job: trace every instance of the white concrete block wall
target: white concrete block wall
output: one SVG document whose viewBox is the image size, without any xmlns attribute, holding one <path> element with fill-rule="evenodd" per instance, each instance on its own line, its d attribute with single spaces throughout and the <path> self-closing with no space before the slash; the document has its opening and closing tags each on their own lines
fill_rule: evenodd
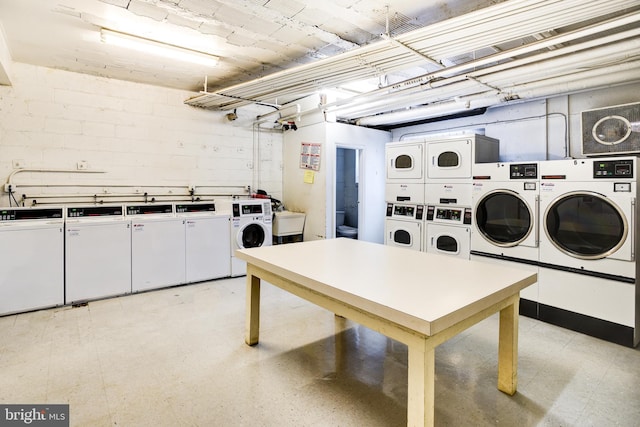
<svg viewBox="0 0 640 427">
<path fill-rule="evenodd" d="M 12 70 L 12 86 L 0 86 L 0 179 L 4 185 L 16 164 L 22 168 L 76 170 L 78 162 L 85 162 L 89 170 L 105 171 L 99 174 L 57 173 L 19 173 L 14 178 L 18 196 L 22 194 L 78 194 L 97 190 L 85 186 L 94 185 L 105 193 L 123 191 L 115 186 L 183 186 L 182 194 L 187 194 L 188 186 L 193 185 L 208 192 L 219 186 L 238 187 L 218 191 L 241 192 L 241 187 L 257 185 L 277 198 L 282 198 L 282 134 L 254 131 L 250 119 L 271 110 L 262 110 L 258 107 L 247 107 L 238 113 L 244 119 L 229 123 L 224 112 L 216 112 L 187 106 L 182 102 L 194 93 L 15 63 Z M 0 206 L 9 206 L 9 197 L 0 187 Z M 58 183 L 69 187 L 59 188 Z"/>
</svg>

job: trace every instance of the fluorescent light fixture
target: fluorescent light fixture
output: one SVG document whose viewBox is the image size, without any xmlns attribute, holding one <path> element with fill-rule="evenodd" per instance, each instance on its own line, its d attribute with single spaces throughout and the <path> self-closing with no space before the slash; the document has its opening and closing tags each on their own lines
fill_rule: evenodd
<svg viewBox="0 0 640 427">
<path fill-rule="evenodd" d="M 172 59 L 183 62 L 188 62 L 211 67 L 216 66 L 219 58 L 217 56 L 194 50 L 140 37 L 114 31 L 102 28 L 101 31 L 101 40 L 105 43 L 153 55 Z"/>
</svg>

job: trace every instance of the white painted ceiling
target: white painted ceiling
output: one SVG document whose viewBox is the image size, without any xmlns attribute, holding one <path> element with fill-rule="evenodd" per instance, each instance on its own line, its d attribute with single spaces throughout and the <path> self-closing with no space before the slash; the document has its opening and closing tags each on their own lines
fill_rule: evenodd
<svg viewBox="0 0 640 427">
<path fill-rule="evenodd" d="M 347 99 L 326 105 L 326 110 L 336 114 L 340 120 L 374 126 L 385 126 L 467 109 L 484 108 L 505 102 L 572 92 L 640 79 L 640 1 L 636 0 L 478 0 L 474 1 L 396 0 L 121 0 L 0 0 L 0 20 L 13 61 L 199 92 L 187 102 L 191 105 L 227 111 L 253 102 L 280 105 L 319 90 L 340 88 Z M 216 68 L 208 68 L 159 59 L 101 43 L 100 28 L 105 28 L 213 54 L 221 58 Z M 374 85 L 364 89 L 349 83 L 359 79 Z"/>
</svg>

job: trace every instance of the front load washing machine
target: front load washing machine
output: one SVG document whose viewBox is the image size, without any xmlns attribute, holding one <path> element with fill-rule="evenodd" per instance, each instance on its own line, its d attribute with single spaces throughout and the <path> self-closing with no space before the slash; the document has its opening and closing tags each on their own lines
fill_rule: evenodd
<svg viewBox="0 0 640 427">
<path fill-rule="evenodd" d="M 271 201 L 268 199 L 246 199 L 232 202 L 231 223 L 231 277 L 241 276 L 246 274 L 246 262 L 235 257 L 235 251 L 241 249 L 272 245 L 272 218 Z"/>
<path fill-rule="evenodd" d="M 420 205 L 397 203 L 387 203 L 385 223 L 385 235 L 384 244 L 419 251 L 423 250 L 424 206 Z"/>
<path fill-rule="evenodd" d="M 425 245 L 425 251 L 429 253 L 435 253 L 452 256 L 464 259 L 470 259 L 470 229 L 472 216 L 470 207 L 461 207 L 446 205 L 427 205 L 426 210 Z"/>
<path fill-rule="evenodd" d="M 173 204 L 126 205 L 126 216 L 131 222 L 131 239 L 132 253 L 131 257 L 132 271 L 132 293 L 146 290 L 172 286 L 185 283 L 185 232 L 184 219 L 175 217 Z"/>
<path fill-rule="evenodd" d="M 539 184 L 538 163 L 532 161 L 526 163 L 496 163 L 478 164 L 474 166 L 474 178 L 472 186 L 472 197 L 475 216 L 472 229 L 471 248 L 474 255 L 497 257 L 515 261 L 538 262 L 539 224 L 538 218 L 539 204 Z"/>
<path fill-rule="evenodd" d="M 111 206 L 89 206 L 67 207 L 65 230 L 65 300 L 67 304 L 106 297 L 131 293 L 131 238 L 130 221 L 125 220 L 124 207 L 120 205 Z"/>
<path fill-rule="evenodd" d="M 0 315 L 9 314 L 62 305 L 64 304 L 64 217 L 62 208 L 0 208 L 0 257 L 2 264 L 0 271 Z"/>
<path fill-rule="evenodd" d="M 540 237 L 540 254 L 539 297 L 541 305 L 541 317 L 543 321 L 543 308 L 554 307 L 589 317 L 579 321 L 584 323 L 597 319 L 606 321 L 597 326 L 599 336 L 612 341 L 637 345 L 640 340 L 640 318 L 637 305 L 640 295 L 635 284 L 636 274 L 636 250 L 638 246 L 637 225 L 637 159 L 633 157 L 612 157 L 608 158 L 560 160 L 541 162 L 540 208 L 542 223 L 542 231 Z"/>
<path fill-rule="evenodd" d="M 471 249 L 472 259 L 488 262 L 492 261 L 538 273 L 539 231 L 539 166 L 537 162 L 513 163 L 487 163 L 474 165 L 474 177 L 472 187 L 473 208 L 475 216 L 471 230 Z M 539 289 L 537 282 L 521 291 L 521 313 L 537 318 L 537 306 Z"/>
<path fill-rule="evenodd" d="M 185 283 L 191 283 L 220 278 L 229 277 L 231 269 L 230 264 L 229 248 L 230 242 L 229 237 L 230 217 L 228 213 L 218 213 L 215 203 L 203 202 L 199 203 L 180 203 L 175 205 L 176 216 L 184 220 L 185 258 Z"/>
</svg>

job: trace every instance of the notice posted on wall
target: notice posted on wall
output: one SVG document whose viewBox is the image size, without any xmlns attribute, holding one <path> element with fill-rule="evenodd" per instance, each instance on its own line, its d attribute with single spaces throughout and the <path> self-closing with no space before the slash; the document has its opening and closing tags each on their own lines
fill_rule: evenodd
<svg viewBox="0 0 640 427">
<path fill-rule="evenodd" d="M 300 168 L 305 169 L 316 171 L 320 170 L 320 165 L 321 143 L 314 143 L 302 142 L 301 145 Z"/>
</svg>

